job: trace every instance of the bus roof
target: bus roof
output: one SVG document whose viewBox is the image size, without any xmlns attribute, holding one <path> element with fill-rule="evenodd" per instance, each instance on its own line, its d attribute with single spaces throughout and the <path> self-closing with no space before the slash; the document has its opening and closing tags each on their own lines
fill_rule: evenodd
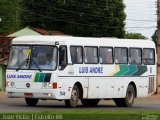
<svg viewBox="0 0 160 120">
<path fill-rule="evenodd" d="M 44 36 L 40 35 L 42 36 L 26 36 L 18 37 L 13 39 L 12 44 L 21 44 L 28 45 L 26 44 L 33 45 L 55 45 L 56 41 L 57 42 L 61 45 L 70 45 L 93 46 L 105 46 L 122 47 L 133 47 L 150 48 L 155 48 L 155 45 L 153 41 L 146 39 L 148 40 L 140 39 L 127 39 L 109 38 L 105 37 L 107 38 L 102 37 L 102 38 L 85 37 L 81 37 L 63 36 Z"/>
</svg>

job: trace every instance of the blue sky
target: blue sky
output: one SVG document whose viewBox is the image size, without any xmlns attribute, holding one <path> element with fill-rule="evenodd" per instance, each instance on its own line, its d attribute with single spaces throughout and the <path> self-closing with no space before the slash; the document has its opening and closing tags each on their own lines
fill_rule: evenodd
<svg viewBox="0 0 160 120">
<path fill-rule="evenodd" d="M 156 29 L 157 24 L 156 19 L 157 21 L 157 12 L 156 14 L 157 7 L 156 0 L 124 0 L 126 7 L 125 11 L 127 15 L 126 20 L 126 31 L 131 32 L 140 33 L 149 38 L 153 35 Z"/>
</svg>

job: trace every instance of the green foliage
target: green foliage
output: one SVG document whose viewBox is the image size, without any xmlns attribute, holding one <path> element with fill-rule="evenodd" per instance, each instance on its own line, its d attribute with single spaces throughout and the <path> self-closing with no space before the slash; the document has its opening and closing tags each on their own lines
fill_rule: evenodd
<svg viewBox="0 0 160 120">
<path fill-rule="evenodd" d="M 19 10 L 18 12 L 17 7 L 21 7 L 20 2 L 19 4 L 20 0 L 0 0 L 0 17 L 2 20 L 0 23 L 0 34 L 6 34 L 11 32 L 15 32 L 17 30 L 21 28 L 21 25 L 19 17 Z"/>
<path fill-rule="evenodd" d="M 126 16 L 124 12 L 125 7 L 123 3 L 123 0 L 106 0 L 94 0 L 22 0 L 22 7 L 21 11 L 22 13 L 21 17 L 24 26 L 29 26 L 42 28 L 50 30 L 56 30 L 64 32 L 65 34 L 77 36 L 83 36 L 102 37 L 100 36 L 107 37 L 117 37 L 122 38 L 125 36 L 125 32 L 124 28 L 125 24 L 124 21 Z"/>
<path fill-rule="evenodd" d="M 148 38 L 139 33 L 128 33 L 128 31 L 125 35 L 125 38 L 128 39 L 146 39 Z"/>
<path fill-rule="evenodd" d="M 151 37 L 155 44 L 157 45 L 158 37 L 158 30 L 155 30 L 155 31 L 152 37 Z"/>
</svg>

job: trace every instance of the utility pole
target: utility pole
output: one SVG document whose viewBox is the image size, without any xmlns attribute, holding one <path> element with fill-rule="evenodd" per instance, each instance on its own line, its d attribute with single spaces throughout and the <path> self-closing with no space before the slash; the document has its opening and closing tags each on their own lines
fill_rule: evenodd
<svg viewBox="0 0 160 120">
<path fill-rule="evenodd" d="M 158 91 L 156 92 L 160 93 L 160 0 L 157 0 L 157 30 L 158 28 L 157 33 L 157 53 L 158 57 L 157 55 L 158 60 L 157 58 L 158 62 L 157 69 L 157 75 L 158 73 L 157 77 L 158 87 Z"/>
</svg>

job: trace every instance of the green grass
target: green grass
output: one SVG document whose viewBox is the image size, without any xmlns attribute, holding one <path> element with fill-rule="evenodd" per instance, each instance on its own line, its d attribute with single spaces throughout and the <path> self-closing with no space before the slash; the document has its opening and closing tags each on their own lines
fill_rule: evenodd
<svg viewBox="0 0 160 120">
<path fill-rule="evenodd" d="M 65 109 L 67 110 L 54 110 L 51 112 L 46 111 L 40 112 L 30 112 L 12 113 L 1 113 L 0 116 L 0 120 L 12 120 L 10 119 L 19 120 L 56 120 L 147 120 L 148 116 L 150 119 L 149 120 L 160 120 L 160 111 L 145 111 L 137 110 L 139 111 L 133 110 L 97 110 L 93 109 L 95 110 L 88 109 L 90 110 L 77 109 L 73 110 L 75 109 L 68 110 L 70 109 Z"/>
</svg>

